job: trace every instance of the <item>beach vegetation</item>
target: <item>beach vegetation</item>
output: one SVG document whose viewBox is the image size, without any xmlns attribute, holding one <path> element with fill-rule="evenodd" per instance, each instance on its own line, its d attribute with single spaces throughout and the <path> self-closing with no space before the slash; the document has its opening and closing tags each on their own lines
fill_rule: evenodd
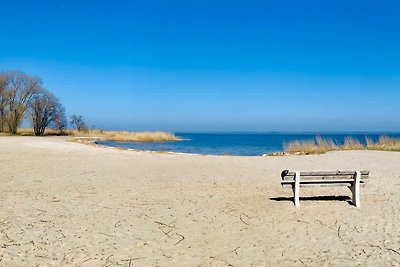
<svg viewBox="0 0 400 267">
<path fill-rule="evenodd" d="M 71 116 L 70 121 L 71 126 L 79 132 L 82 131 L 87 131 L 88 129 L 86 125 L 86 123 L 84 117 L 81 115 L 77 115 L 75 114 Z"/>
<path fill-rule="evenodd" d="M 88 138 L 104 140 L 122 142 L 128 142 L 132 141 L 139 142 L 153 142 L 174 141 L 181 140 L 172 133 L 157 131 L 134 132 L 126 131 L 116 131 L 94 130 L 80 131 L 76 130 L 68 131 L 68 134 L 77 138 L 77 139 L 82 138 Z"/>
<path fill-rule="evenodd" d="M 64 106 L 60 105 L 58 108 L 58 110 L 55 114 L 54 118 L 53 119 L 53 127 L 58 133 L 62 135 L 64 133 L 68 126 L 68 123 L 66 114 Z"/>
<path fill-rule="evenodd" d="M 52 93 L 46 90 L 42 89 L 35 97 L 30 108 L 31 120 L 35 137 L 36 136 L 43 136 L 47 127 L 53 124 L 60 132 L 65 126 L 63 121 L 63 117 L 65 117 L 65 110 L 60 103 L 57 97 Z"/>
<path fill-rule="evenodd" d="M 39 78 L 30 76 L 22 72 L 14 71 L 12 72 L 1 73 L 1 85 L 2 89 L 0 90 L 1 96 L 1 105 L 0 109 L 1 115 L 1 131 L 3 131 L 6 126 L 8 128 L 8 132 L 15 135 L 27 111 L 35 97 L 41 91 L 41 81 Z"/>
<path fill-rule="evenodd" d="M 392 151 L 400 151 L 400 138 L 392 137 L 382 136 L 377 139 L 379 140 L 374 141 L 370 138 L 366 137 L 365 142 L 366 143 L 362 143 L 357 139 L 353 137 L 346 137 L 343 144 L 337 144 L 331 139 L 319 137 L 315 139 L 307 140 L 298 140 L 289 142 L 284 145 L 284 149 L 285 153 L 290 154 L 297 154 L 301 155 L 314 154 L 321 154 L 326 153 L 330 151 L 349 150 L 369 150 Z"/>
<path fill-rule="evenodd" d="M 8 93 L 6 89 L 7 81 L 6 77 L 4 74 L 0 74 L 0 133 L 4 132 L 6 125 L 6 120 L 5 115 L 6 117 L 6 106 L 8 97 Z"/>
<path fill-rule="evenodd" d="M 14 135 L 18 132 L 23 121 L 27 119 L 32 125 L 34 134 L 39 136 L 44 135 L 46 128 L 51 126 L 59 130 L 66 129 L 65 110 L 60 103 L 57 97 L 52 93 L 44 89 L 40 78 L 28 75 L 19 71 L 0 72 L 0 133 Z"/>
<path fill-rule="evenodd" d="M 126 142 L 158 142 L 173 141 L 177 141 L 181 140 L 180 138 L 171 133 L 160 131 L 146 131 L 142 132 L 122 131 L 110 131 L 97 129 L 93 130 L 79 131 L 75 129 L 73 130 L 63 129 L 60 133 L 59 129 L 53 128 L 46 128 L 46 129 L 43 135 L 48 136 L 58 135 L 69 136 L 77 140 L 90 140 L 94 141 L 101 140 L 107 141 Z M 18 135 L 23 136 L 35 136 L 34 129 L 30 128 L 20 128 L 18 131 Z M 4 133 L 0 135 L 11 135 L 8 133 Z"/>
<path fill-rule="evenodd" d="M 400 151 L 400 138 L 390 137 L 385 136 L 381 136 L 378 140 L 379 141 L 375 142 L 372 140 L 368 138 L 366 140 L 366 145 L 367 149 L 371 150 L 375 150 L 394 151 Z"/>
</svg>

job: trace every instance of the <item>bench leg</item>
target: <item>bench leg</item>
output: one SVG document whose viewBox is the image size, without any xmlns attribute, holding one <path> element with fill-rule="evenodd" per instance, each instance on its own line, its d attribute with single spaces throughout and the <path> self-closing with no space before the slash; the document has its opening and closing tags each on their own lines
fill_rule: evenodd
<svg viewBox="0 0 400 267">
<path fill-rule="evenodd" d="M 300 206 L 300 202 L 299 197 L 300 199 L 300 173 L 298 172 L 296 172 L 295 179 L 295 183 L 293 188 L 294 196 L 294 204 L 297 208 L 298 207 Z"/>
<path fill-rule="evenodd" d="M 352 186 L 350 187 L 349 187 L 352 192 L 352 200 L 353 204 L 357 207 L 359 207 L 361 206 L 360 201 L 360 184 L 361 174 L 358 170 L 355 175 L 354 181 Z"/>
</svg>

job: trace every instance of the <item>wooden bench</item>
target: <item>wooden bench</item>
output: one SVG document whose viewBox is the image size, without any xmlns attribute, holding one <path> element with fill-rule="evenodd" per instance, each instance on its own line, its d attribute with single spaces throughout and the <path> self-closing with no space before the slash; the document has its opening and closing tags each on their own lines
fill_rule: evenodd
<svg viewBox="0 0 400 267">
<path fill-rule="evenodd" d="M 348 186 L 352 193 L 352 202 L 356 207 L 360 207 L 360 187 L 363 187 L 369 177 L 369 171 L 294 171 L 284 170 L 281 174 L 282 179 L 281 184 L 284 187 L 292 187 L 294 194 L 294 203 L 297 208 L 301 204 L 299 203 L 300 193 L 300 187 L 321 186 Z"/>
</svg>

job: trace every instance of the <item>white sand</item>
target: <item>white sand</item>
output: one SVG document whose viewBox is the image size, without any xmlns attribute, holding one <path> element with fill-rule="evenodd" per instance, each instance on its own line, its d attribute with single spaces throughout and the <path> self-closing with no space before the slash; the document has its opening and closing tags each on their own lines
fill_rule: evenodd
<svg viewBox="0 0 400 267">
<path fill-rule="evenodd" d="M 273 157 L 247 157 L 183 155 L 127 151 L 110 148 L 102 148 L 67 142 L 62 138 L 0 137 L 0 266 L 239 266 L 330 266 L 335 265 L 400 266 L 400 153 L 364 151 L 336 152 L 324 155 Z M 292 191 L 280 186 L 280 171 L 287 169 L 317 169 L 371 169 L 371 179 L 367 186 L 361 189 L 361 208 L 357 209 L 340 196 L 350 196 L 350 191 L 345 187 L 301 189 L 302 196 L 330 196 L 329 200 L 301 200 L 301 207 L 296 209 L 290 199 Z M 282 198 L 278 202 L 269 198 Z"/>
</svg>

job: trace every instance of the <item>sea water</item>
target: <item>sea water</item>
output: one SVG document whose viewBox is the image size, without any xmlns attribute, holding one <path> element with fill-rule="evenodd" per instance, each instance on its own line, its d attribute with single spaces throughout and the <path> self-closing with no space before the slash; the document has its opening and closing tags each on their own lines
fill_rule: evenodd
<svg viewBox="0 0 400 267">
<path fill-rule="evenodd" d="M 262 155 L 274 152 L 282 152 L 286 143 L 298 140 L 315 140 L 318 136 L 324 138 L 330 139 L 339 145 L 343 144 L 346 137 L 351 137 L 356 139 L 365 145 L 367 137 L 375 141 L 381 136 L 396 137 L 400 137 L 400 133 L 295 133 L 297 134 L 289 133 L 176 133 L 176 136 L 182 139 L 181 141 L 155 142 L 123 142 L 103 141 L 97 142 L 98 144 L 115 147 L 119 147 L 131 149 L 170 152 L 198 154 L 221 155 L 256 156 Z"/>
</svg>

